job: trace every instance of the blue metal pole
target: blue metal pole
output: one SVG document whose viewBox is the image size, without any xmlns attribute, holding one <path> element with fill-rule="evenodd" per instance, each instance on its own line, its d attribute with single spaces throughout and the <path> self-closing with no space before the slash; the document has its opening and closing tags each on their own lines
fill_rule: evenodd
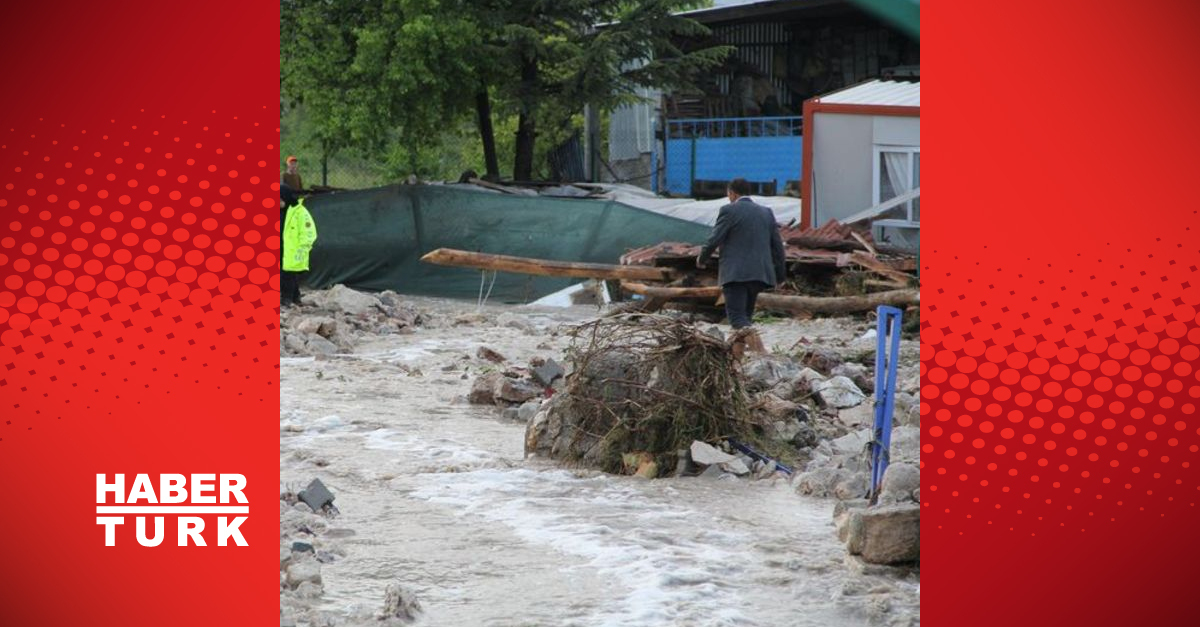
<svg viewBox="0 0 1200 627">
<path fill-rule="evenodd" d="M 871 443 L 871 483 L 868 495 L 871 503 L 875 503 L 878 499 L 883 477 L 889 461 L 890 449 L 890 441 L 895 400 L 895 391 L 903 311 L 897 308 L 881 305 L 877 310 L 877 347 L 875 376 L 875 417 Z"/>
</svg>

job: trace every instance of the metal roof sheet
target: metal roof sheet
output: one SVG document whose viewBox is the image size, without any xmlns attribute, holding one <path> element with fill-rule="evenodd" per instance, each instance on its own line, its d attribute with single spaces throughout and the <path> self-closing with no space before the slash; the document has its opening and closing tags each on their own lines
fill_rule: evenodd
<svg viewBox="0 0 1200 627">
<path fill-rule="evenodd" d="M 920 83 L 916 82 L 881 80 L 873 80 L 820 97 L 819 102 L 827 104 L 876 105 L 920 107 Z"/>
</svg>

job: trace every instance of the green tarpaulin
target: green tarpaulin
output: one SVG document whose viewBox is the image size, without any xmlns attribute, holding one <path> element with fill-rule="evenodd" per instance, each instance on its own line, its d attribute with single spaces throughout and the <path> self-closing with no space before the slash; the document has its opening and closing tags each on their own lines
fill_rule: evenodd
<svg viewBox="0 0 1200 627">
<path fill-rule="evenodd" d="M 438 247 L 566 261 L 614 263 L 628 250 L 665 241 L 701 243 L 709 234 L 709 227 L 609 201 L 508 195 L 439 186 L 397 185 L 367 190 L 311 196 L 306 202 L 320 233 L 311 255 L 311 270 L 305 281 L 310 288 L 324 289 L 340 283 L 356 289 L 371 291 L 393 290 L 402 293 L 474 299 L 480 295 L 482 271 L 421 264 L 420 257 Z M 493 286 L 490 272 L 482 288 L 485 293 L 491 285 L 491 300 L 526 303 L 567 287 L 579 280 L 498 273 Z"/>
</svg>

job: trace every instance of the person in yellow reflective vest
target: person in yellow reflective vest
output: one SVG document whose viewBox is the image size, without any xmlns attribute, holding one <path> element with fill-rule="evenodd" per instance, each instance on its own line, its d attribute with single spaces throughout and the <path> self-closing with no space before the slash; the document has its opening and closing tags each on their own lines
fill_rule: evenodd
<svg viewBox="0 0 1200 627">
<path fill-rule="evenodd" d="M 281 185 L 280 192 L 281 222 L 281 269 L 280 280 L 281 306 L 301 305 L 299 286 L 302 274 L 309 270 L 309 255 L 317 237 L 315 222 L 295 190 L 287 185 Z"/>
</svg>

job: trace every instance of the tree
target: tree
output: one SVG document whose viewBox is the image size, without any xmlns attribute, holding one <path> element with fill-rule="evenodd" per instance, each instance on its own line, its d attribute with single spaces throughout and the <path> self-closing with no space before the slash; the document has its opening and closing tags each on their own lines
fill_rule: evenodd
<svg viewBox="0 0 1200 627">
<path fill-rule="evenodd" d="M 330 151 L 348 147 L 381 152 L 395 141 L 407 150 L 414 165 L 420 143 L 463 115 L 474 95 L 479 33 L 478 26 L 465 9 L 472 3 L 460 0 L 287 0 L 281 4 L 281 93 L 290 101 L 304 104 L 307 114 L 319 129 L 315 134 Z"/>
<path fill-rule="evenodd" d="M 633 100 L 636 87 L 676 88 L 689 87 L 700 72 L 718 66 L 732 49 L 721 45 L 690 51 L 683 50 L 675 43 L 684 38 L 705 36 L 709 30 L 692 20 L 675 14 L 699 4 L 693 1 L 661 0 L 485 0 L 476 4 L 486 24 L 498 24 L 485 42 L 497 78 L 504 78 L 493 83 L 498 91 L 517 106 L 518 124 L 513 172 L 516 180 L 531 180 L 535 144 L 543 114 L 550 113 L 548 122 L 559 125 L 589 104 L 604 112 Z"/>
<path fill-rule="evenodd" d="M 516 117 L 512 176 L 518 180 L 532 180 L 538 135 L 561 136 L 587 104 L 606 111 L 635 99 L 634 91 L 639 85 L 668 89 L 689 86 L 700 72 L 718 65 L 731 49 L 721 46 L 684 51 L 677 41 L 707 34 L 707 29 L 692 20 L 673 14 L 699 4 L 690 0 L 283 0 L 281 7 L 281 91 L 286 99 L 304 104 L 308 116 L 320 127 L 313 134 L 330 150 L 352 147 L 380 152 L 391 143 L 403 146 L 415 173 L 421 147 L 472 113 L 476 121 L 489 177 L 499 177 L 493 116 L 510 114 Z"/>
</svg>

